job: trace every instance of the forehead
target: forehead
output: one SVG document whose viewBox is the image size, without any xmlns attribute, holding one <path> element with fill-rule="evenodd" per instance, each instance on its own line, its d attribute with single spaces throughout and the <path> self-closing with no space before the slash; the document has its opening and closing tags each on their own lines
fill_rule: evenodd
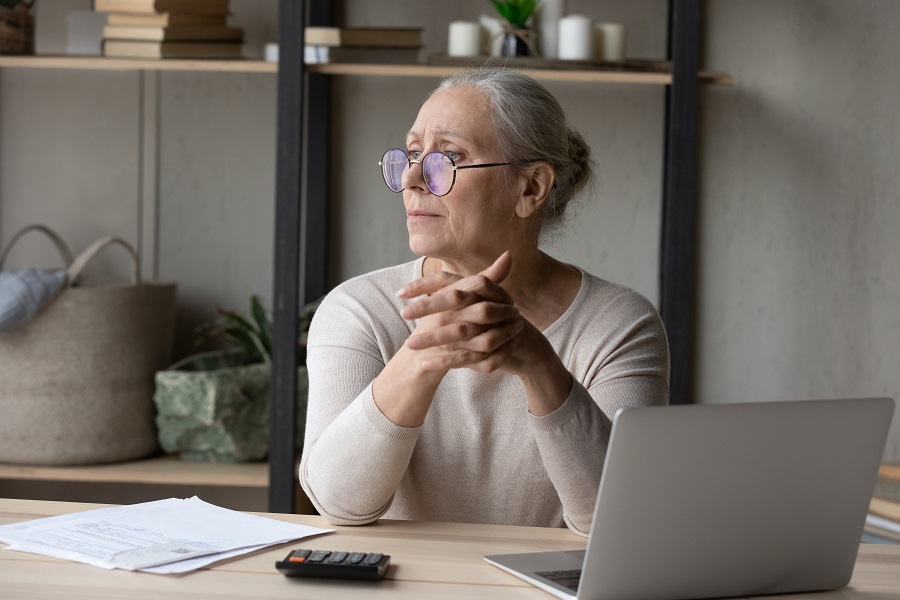
<svg viewBox="0 0 900 600">
<path fill-rule="evenodd" d="M 487 145 L 494 137 L 494 129 L 491 121 L 488 101 L 482 93 L 471 87 L 457 87 L 439 91 L 431 96 L 422 106 L 408 136 L 427 139 L 433 137 L 445 138 L 454 137 Z"/>
</svg>

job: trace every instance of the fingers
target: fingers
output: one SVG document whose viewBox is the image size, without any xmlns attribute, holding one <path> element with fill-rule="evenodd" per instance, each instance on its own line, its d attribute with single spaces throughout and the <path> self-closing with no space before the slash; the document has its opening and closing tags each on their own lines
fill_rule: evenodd
<svg viewBox="0 0 900 600">
<path fill-rule="evenodd" d="M 498 285 L 504 281 L 511 271 L 512 263 L 511 253 L 507 250 L 486 269 L 480 273 L 467 278 L 456 274 L 443 271 L 422 277 L 401 288 L 396 294 L 399 298 L 412 298 L 422 295 L 433 294 L 460 281 L 461 283 L 454 288 L 475 293 L 482 291 L 487 291 L 486 298 L 494 298 L 498 292 L 487 289 Z"/>
<path fill-rule="evenodd" d="M 457 310 L 482 300 L 482 298 L 472 293 L 457 289 L 448 288 L 438 293 L 424 297 L 404 307 L 401 311 L 401 315 L 406 319 L 412 320 L 419 319 L 425 316 L 447 311 Z"/>
<path fill-rule="evenodd" d="M 511 305 L 482 302 L 457 312 L 441 313 L 433 317 L 434 326 L 430 326 L 426 331 L 413 334 L 406 343 L 411 349 L 420 350 L 426 348 L 469 341 L 486 332 L 512 325 L 517 323 L 523 327 L 518 310 Z M 485 340 L 496 334 L 490 333 Z M 494 350 L 486 346 L 483 350 Z"/>
<path fill-rule="evenodd" d="M 498 285 L 504 281 L 511 271 L 512 265 L 512 259 L 510 251 L 505 251 L 501 256 L 496 259 L 494 263 L 481 273 L 484 275 L 494 283 Z"/>
<path fill-rule="evenodd" d="M 464 307 L 485 301 L 512 305 L 513 301 L 507 292 L 484 273 L 464 278 L 447 273 L 443 273 L 421 278 L 413 282 L 400 291 L 409 293 L 409 297 L 425 295 L 401 309 L 401 315 L 405 318 L 411 320 L 446 311 L 458 310 Z M 505 277 L 504 273 L 505 267 L 500 258 L 488 270 L 490 276 Z"/>
<path fill-rule="evenodd" d="M 396 295 L 401 298 L 413 298 L 417 296 L 434 293 L 462 279 L 462 276 L 444 271 L 424 276 L 408 284 L 397 291 Z"/>
<path fill-rule="evenodd" d="M 430 358 L 422 362 L 422 367 L 427 370 L 446 371 L 455 368 L 468 368 L 479 372 L 490 373 L 497 371 L 512 355 L 518 345 L 518 339 L 514 338 L 490 353 L 485 353 L 469 350 L 457 350 L 453 354 Z"/>
<path fill-rule="evenodd" d="M 482 361 L 517 337 L 524 330 L 524 323 L 519 320 L 487 329 L 467 323 L 460 323 L 451 325 L 409 338 L 407 345 L 414 350 L 424 350 L 430 348 L 446 349 L 440 356 L 427 359 L 434 360 L 435 369 L 446 369 L 455 368 Z M 464 339 L 454 342 L 446 342 L 446 340 L 455 339 L 461 336 L 469 336 Z"/>
<path fill-rule="evenodd" d="M 511 357 L 519 344 L 519 338 L 514 338 L 499 348 L 481 361 L 473 364 L 467 365 L 468 368 L 483 373 L 492 373 L 500 369 Z"/>
</svg>

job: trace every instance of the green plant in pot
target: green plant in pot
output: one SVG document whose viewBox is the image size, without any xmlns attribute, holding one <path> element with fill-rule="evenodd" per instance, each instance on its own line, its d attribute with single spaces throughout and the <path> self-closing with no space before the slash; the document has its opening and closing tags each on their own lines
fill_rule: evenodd
<svg viewBox="0 0 900 600">
<path fill-rule="evenodd" d="M 219 317 L 198 327 L 198 343 L 208 340 L 224 340 L 228 347 L 222 350 L 201 353 L 188 357 L 157 373 L 154 399 L 157 409 L 157 423 L 160 445 L 167 453 L 179 453 L 186 460 L 217 462 L 247 462 L 265 459 L 269 445 L 269 388 L 271 372 L 272 314 L 259 297 L 252 296 L 249 316 L 231 310 L 219 309 Z M 309 326 L 319 301 L 304 306 L 300 314 L 298 331 L 297 432 L 297 450 L 301 451 L 305 423 L 308 380 L 305 364 L 305 347 Z"/>
<path fill-rule="evenodd" d="M 511 57 L 518 56 L 527 56 L 534 53 L 534 33 L 528 26 L 528 22 L 534 11 L 536 4 L 536 0 L 490 0 L 499 15 L 505 22 L 505 34 L 501 52 L 503 56 Z"/>
</svg>

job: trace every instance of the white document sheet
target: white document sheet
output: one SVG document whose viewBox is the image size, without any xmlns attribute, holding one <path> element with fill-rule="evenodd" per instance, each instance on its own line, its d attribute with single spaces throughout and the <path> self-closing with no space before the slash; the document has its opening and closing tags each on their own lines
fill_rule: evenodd
<svg viewBox="0 0 900 600">
<path fill-rule="evenodd" d="M 197 569 L 217 561 L 272 545 L 333 531 L 289 523 L 221 508 L 194 497 L 189 499 L 170 499 L 128 506 L 113 507 L 0 526 L 0 541 L 10 544 L 7 550 L 17 550 L 85 563 L 109 569 L 139 570 L 156 573 L 182 573 Z"/>
</svg>

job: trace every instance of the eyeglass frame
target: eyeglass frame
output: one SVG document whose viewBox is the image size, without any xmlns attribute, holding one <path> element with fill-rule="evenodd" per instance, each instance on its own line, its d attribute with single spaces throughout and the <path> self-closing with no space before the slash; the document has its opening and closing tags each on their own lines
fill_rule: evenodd
<svg viewBox="0 0 900 600">
<path fill-rule="evenodd" d="M 431 187 L 425 179 L 423 173 L 423 181 L 427 189 L 436 197 L 442 197 L 448 195 L 452 190 L 455 184 L 457 171 L 464 169 L 484 168 L 491 167 L 514 165 L 514 162 L 490 163 L 457 166 L 455 162 L 446 152 L 438 151 L 432 151 L 425 154 L 419 159 L 410 159 L 408 151 L 398 148 L 390 148 L 383 153 L 382 160 L 378 160 L 378 165 L 382 167 L 383 178 L 388 189 L 395 193 L 401 193 L 405 187 L 397 191 L 393 190 L 384 176 L 383 160 L 385 155 L 393 150 L 401 151 L 408 161 L 408 167 L 410 170 L 413 164 L 419 164 L 421 167 L 426 157 L 432 154 L 440 154 L 446 157 L 450 162 L 453 172 L 453 177 L 448 191 L 443 194 L 438 194 L 433 191 Z"/>
</svg>

